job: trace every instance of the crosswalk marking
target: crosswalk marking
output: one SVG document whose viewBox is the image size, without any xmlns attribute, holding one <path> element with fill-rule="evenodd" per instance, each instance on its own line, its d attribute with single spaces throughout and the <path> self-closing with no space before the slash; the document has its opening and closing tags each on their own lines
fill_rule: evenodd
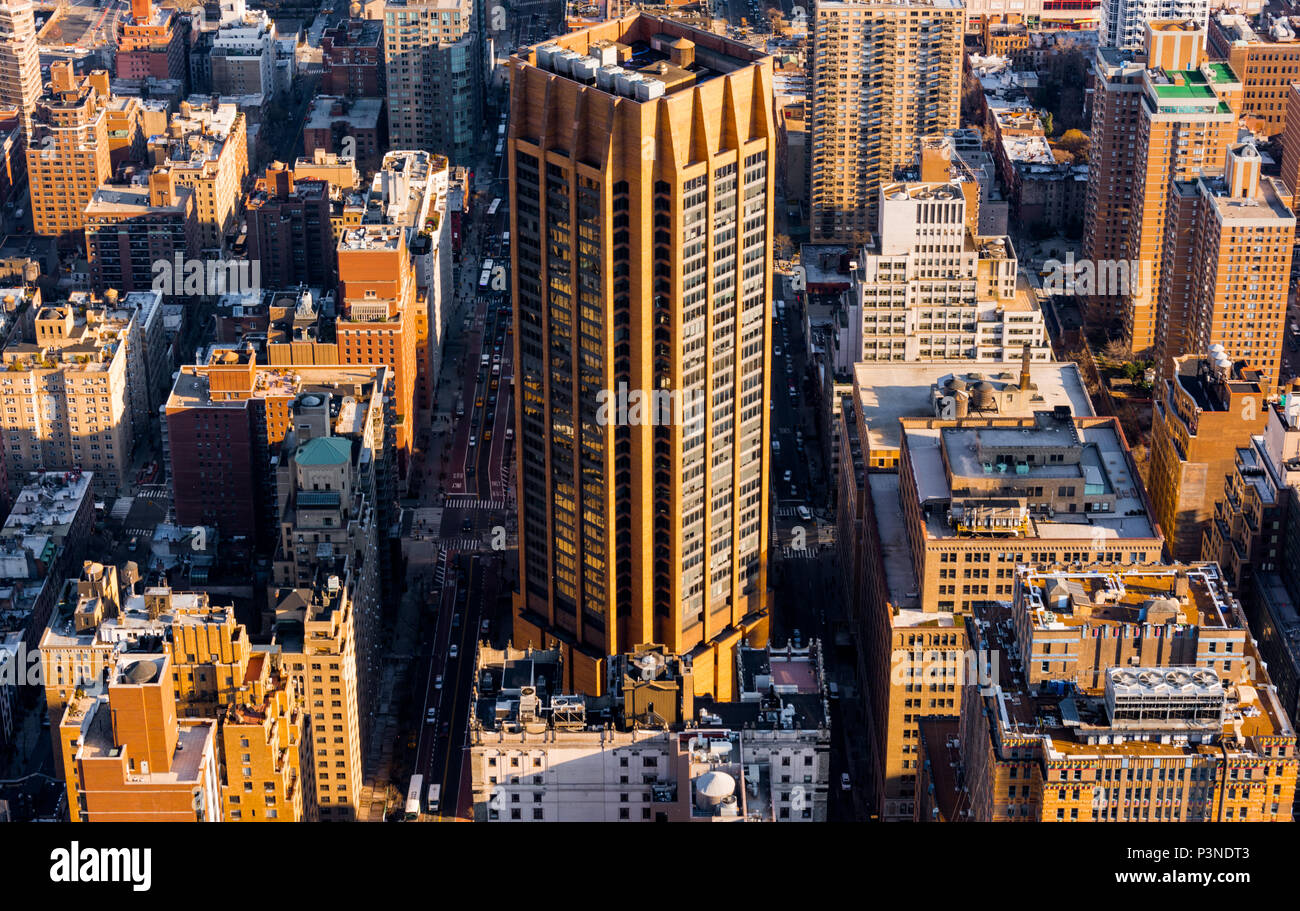
<svg viewBox="0 0 1300 911">
<path fill-rule="evenodd" d="M 815 558 L 821 549 L 816 545 L 801 549 L 796 549 L 789 546 L 783 546 L 780 548 L 781 556 L 786 559 Z"/>
<path fill-rule="evenodd" d="M 471 552 L 488 549 L 488 544 L 485 540 L 473 538 L 456 538 L 454 539 L 445 539 L 442 544 L 452 551 Z"/>
<path fill-rule="evenodd" d="M 450 495 L 445 498 L 444 507 L 495 510 L 506 509 L 508 504 L 503 498 L 482 499 L 466 495 Z"/>
</svg>

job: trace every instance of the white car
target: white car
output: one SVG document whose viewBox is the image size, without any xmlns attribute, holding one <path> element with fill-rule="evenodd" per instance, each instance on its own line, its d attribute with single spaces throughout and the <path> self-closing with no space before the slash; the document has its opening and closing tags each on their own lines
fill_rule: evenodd
<svg viewBox="0 0 1300 911">
<path fill-rule="evenodd" d="M 437 717 L 437 713 L 435 708 L 431 708 L 427 710 L 426 717 L 426 722 L 431 724 L 436 723 Z"/>
<path fill-rule="evenodd" d="M 451 644 L 449 651 L 449 657 L 453 659 L 458 658 L 458 646 L 455 644 Z"/>
<path fill-rule="evenodd" d="M 797 506 L 798 517 L 802 520 L 807 521 L 811 520 L 812 514 L 808 507 L 804 505 Z"/>
<path fill-rule="evenodd" d="M 792 471 L 788 469 L 784 471 L 783 478 L 784 482 L 790 482 L 792 478 Z"/>
<path fill-rule="evenodd" d="M 434 682 L 434 686 L 435 690 L 441 690 L 443 685 L 443 675 L 437 675 Z"/>
<path fill-rule="evenodd" d="M 780 357 L 782 354 L 782 349 L 778 346 L 773 347 L 773 355 L 776 357 Z"/>
<path fill-rule="evenodd" d="M 471 448 L 475 447 L 477 441 L 475 435 L 470 435 L 468 445 Z"/>
<path fill-rule="evenodd" d="M 841 786 L 842 790 L 847 791 L 851 790 L 851 782 L 849 774 L 845 772 L 841 774 Z"/>
</svg>

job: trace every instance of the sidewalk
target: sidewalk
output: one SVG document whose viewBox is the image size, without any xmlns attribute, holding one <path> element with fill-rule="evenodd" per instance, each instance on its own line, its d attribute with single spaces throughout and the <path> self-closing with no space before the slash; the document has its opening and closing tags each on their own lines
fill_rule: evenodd
<svg viewBox="0 0 1300 911">
<path fill-rule="evenodd" d="M 15 726 L 13 743 L 9 746 L 13 752 L 6 751 L 3 763 L 0 763 L 0 780 L 8 780 L 20 778 L 39 770 L 43 760 L 52 750 L 48 729 L 41 726 L 41 720 L 44 716 L 44 710 L 38 707 L 26 712 Z"/>
</svg>

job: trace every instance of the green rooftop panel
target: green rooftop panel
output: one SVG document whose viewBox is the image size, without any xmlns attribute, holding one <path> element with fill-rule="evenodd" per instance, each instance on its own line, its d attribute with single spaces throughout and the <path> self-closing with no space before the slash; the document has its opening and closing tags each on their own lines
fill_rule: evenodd
<svg viewBox="0 0 1300 911">
<path fill-rule="evenodd" d="M 1206 84 L 1169 85 L 1155 85 L 1156 93 L 1160 99 L 1181 100 L 1195 100 L 1214 101 L 1218 98 Z"/>
<path fill-rule="evenodd" d="M 310 440 L 299 448 L 296 458 L 298 465 L 333 465 L 349 462 L 351 453 L 351 443 L 349 439 L 340 437 L 318 437 Z"/>
<path fill-rule="evenodd" d="M 1220 62 L 1208 64 L 1207 68 L 1210 72 L 1211 78 L 1216 84 L 1227 83 L 1235 83 L 1239 81 L 1232 69 L 1228 64 Z"/>
</svg>

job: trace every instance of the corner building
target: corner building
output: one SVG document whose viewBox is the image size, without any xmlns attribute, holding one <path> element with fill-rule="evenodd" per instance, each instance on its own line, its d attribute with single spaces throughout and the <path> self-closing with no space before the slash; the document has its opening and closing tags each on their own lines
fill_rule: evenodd
<svg viewBox="0 0 1300 911">
<path fill-rule="evenodd" d="M 514 643 L 565 649 L 570 690 L 600 694 L 605 657 L 651 641 L 692 658 L 697 691 L 729 699 L 733 648 L 744 640 L 761 648 L 767 637 L 768 300 L 770 296 L 775 143 L 771 58 L 745 45 L 668 20 L 638 15 L 574 32 L 511 57 L 509 164 L 515 339 L 521 578 Z M 671 405 L 639 418 L 600 404 L 623 387 Z"/>
</svg>

